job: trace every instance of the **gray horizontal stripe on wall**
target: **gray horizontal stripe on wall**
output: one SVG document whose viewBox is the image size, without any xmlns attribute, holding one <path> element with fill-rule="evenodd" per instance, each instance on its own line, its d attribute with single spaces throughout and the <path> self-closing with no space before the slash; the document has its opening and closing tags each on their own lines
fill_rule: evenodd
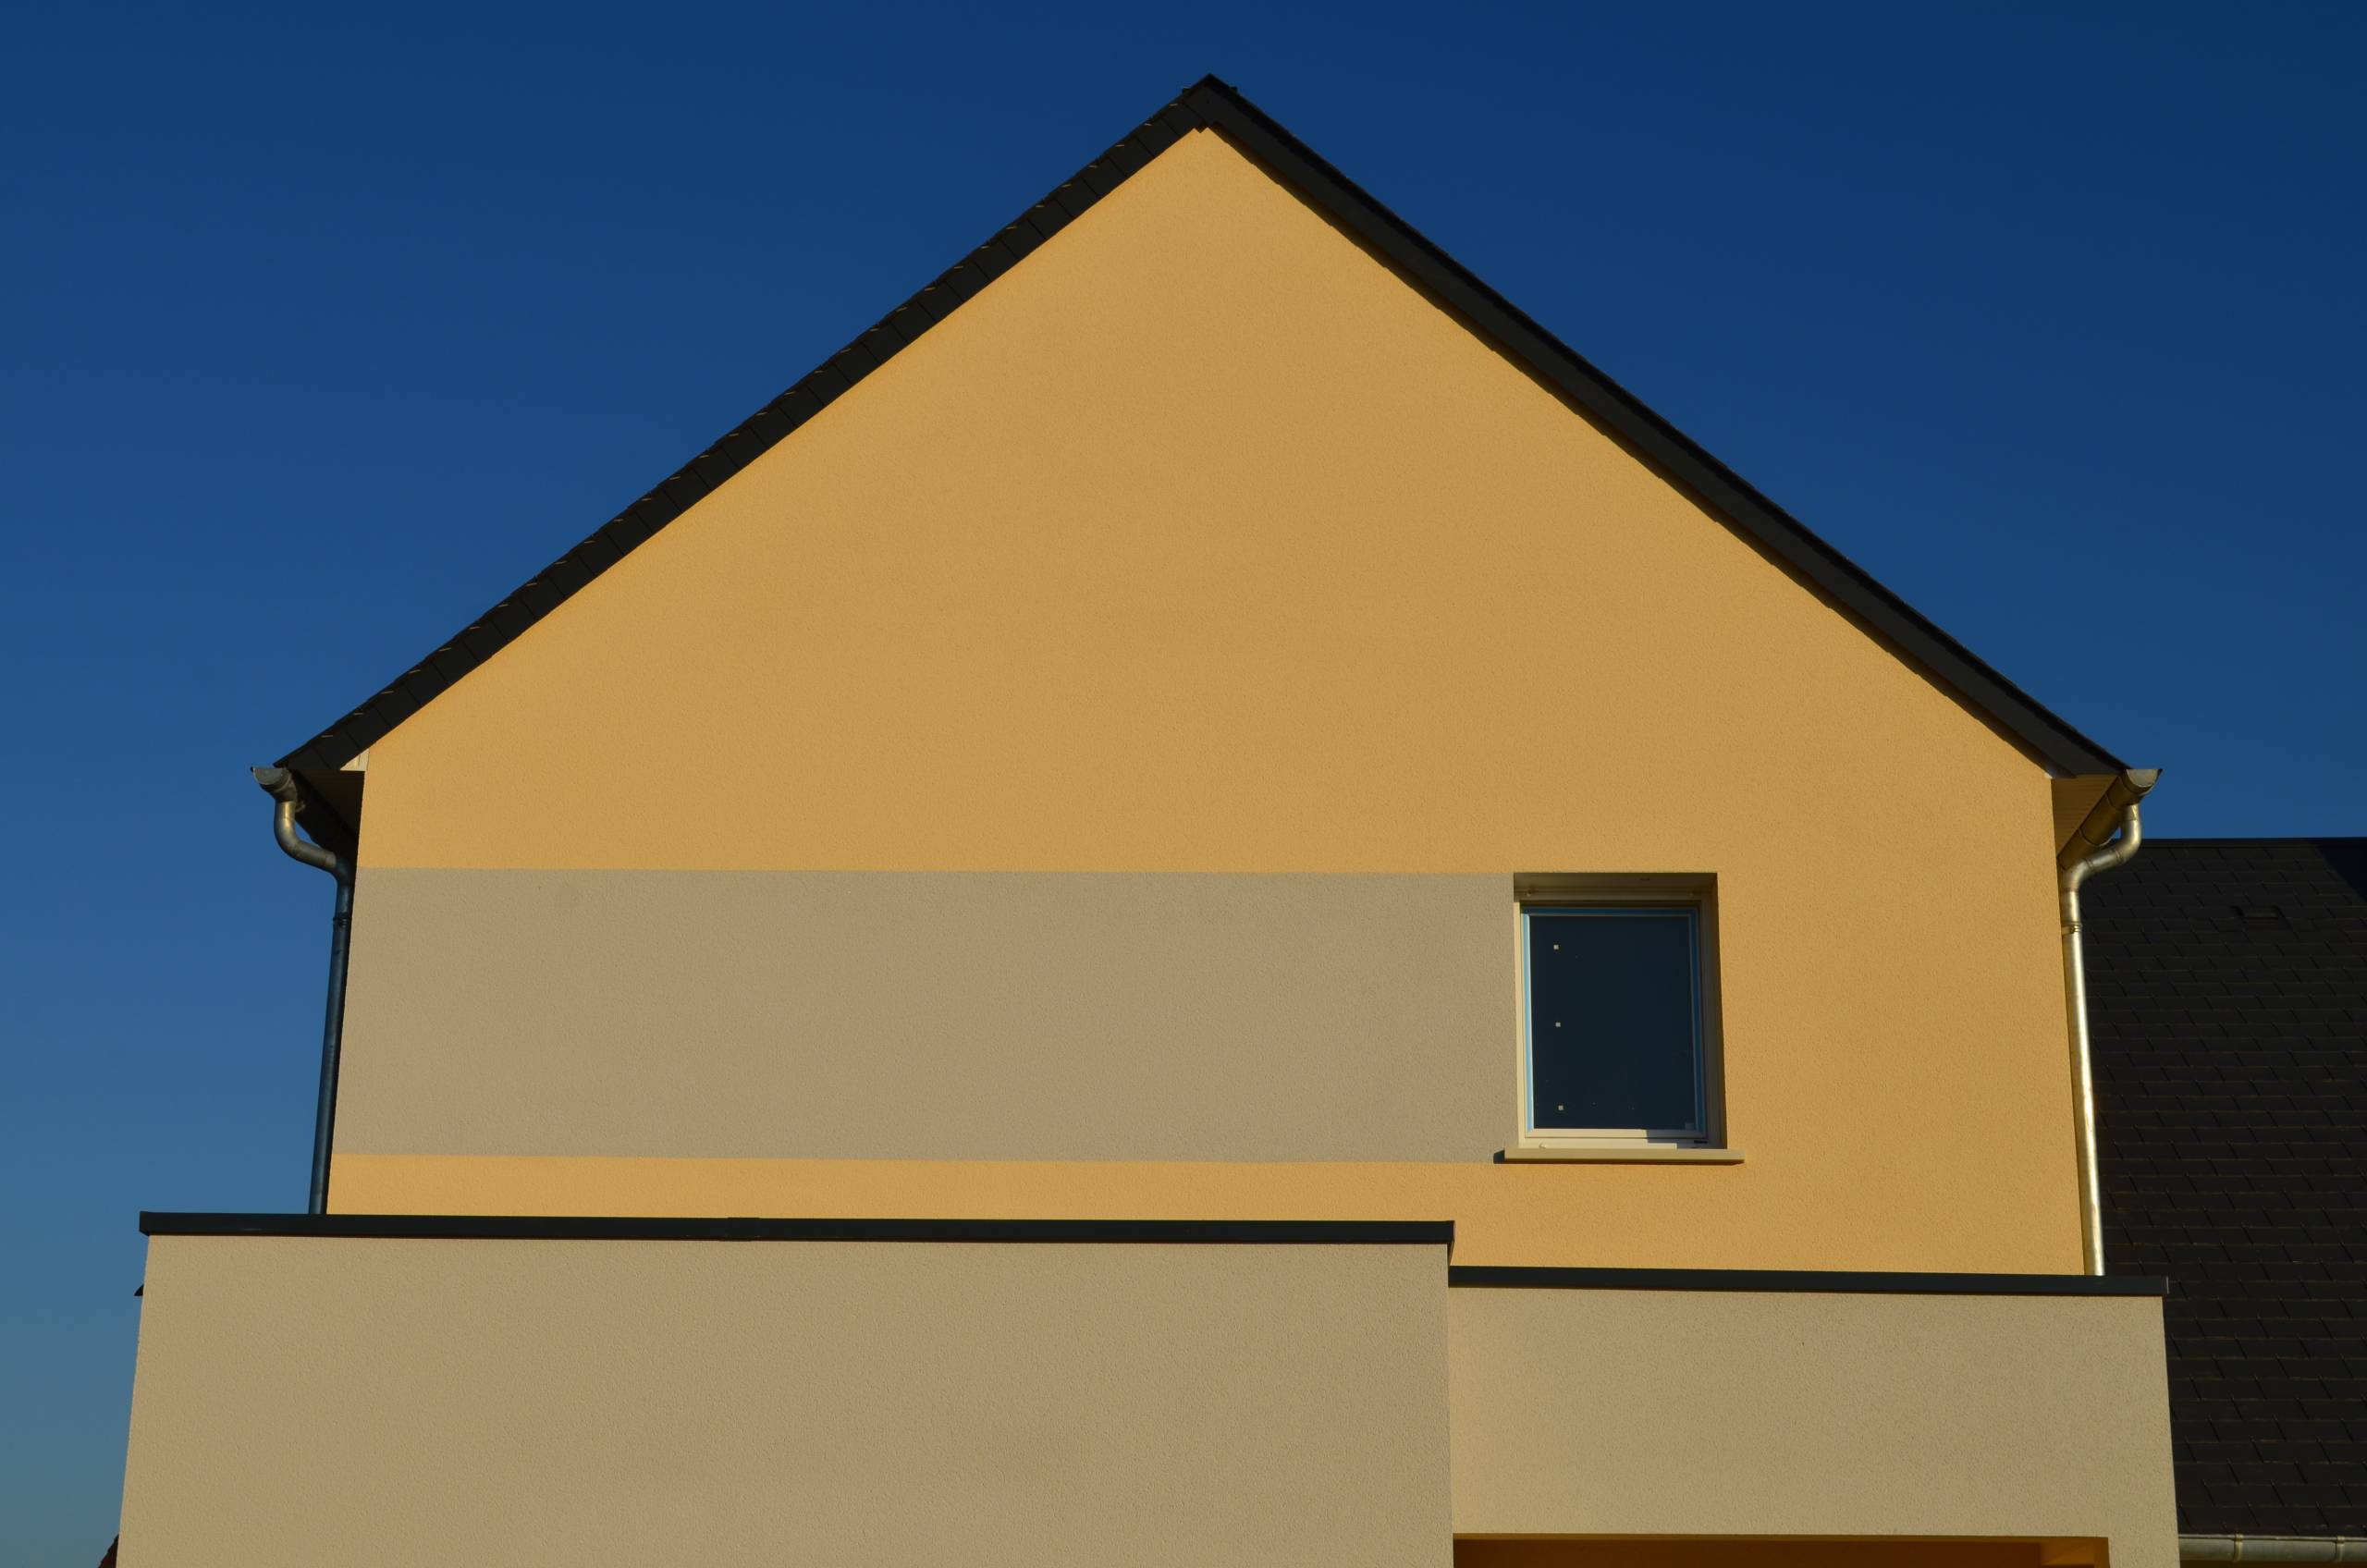
<svg viewBox="0 0 2367 1568">
<path fill-rule="evenodd" d="M 363 870 L 360 882 L 337 1141 L 338 1153 L 1068 1160 L 1486 1160 L 1503 1144 L 1513 1115 L 1515 993 L 1509 876 Z"/>
</svg>

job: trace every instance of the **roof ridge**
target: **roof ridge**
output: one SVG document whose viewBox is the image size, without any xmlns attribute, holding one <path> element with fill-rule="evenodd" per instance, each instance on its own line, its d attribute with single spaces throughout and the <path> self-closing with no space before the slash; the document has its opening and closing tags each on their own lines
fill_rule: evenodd
<svg viewBox="0 0 2367 1568">
<path fill-rule="evenodd" d="M 1211 74 L 1196 82 L 971 252 L 403 674 L 277 763 L 290 769 L 338 769 L 950 314 L 1192 129 L 1216 129 L 1406 274 L 1413 282 L 1539 374 L 1566 398 L 1724 521 L 2057 773 L 2115 773 L 2125 765 L 1979 657 L 1536 322 L 1223 81 Z"/>
</svg>

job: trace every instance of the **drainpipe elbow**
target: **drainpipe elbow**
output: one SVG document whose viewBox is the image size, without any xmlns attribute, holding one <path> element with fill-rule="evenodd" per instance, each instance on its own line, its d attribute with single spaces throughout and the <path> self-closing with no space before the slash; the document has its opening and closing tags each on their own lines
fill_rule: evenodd
<svg viewBox="0 0 2367 1568">
<path fill-rule="evenodd" d="M 277 766 L 260 766 L 251 769 L 258 786 L 275 800 L 274 835 L 278 847 L 292 859 L 326 873 L 343 882 L 350 880 L 351 868 L 342 857 L 299 835 L 295 818 L 305 803 L 292 773 Z"/>
<path fill-rule="evenodd" d="M 2112 785 L 2108 795 L 2119 798 L 2118 836 L 2065 864 L 2061 873 L 2064 890 L 2074 895 L 2090 876 L 2119 868 L 2134 857 L 2141 846 L 2142 837 L 2140 802 L 2159 779 L 2158 769 L 2126 770 Z"/>
<path fill-rule="evenodd" d="M 305 805 L 302 790 L 294 777 L 285 768 L 271 766 L 251 769 L 256 784 L 274 799 L 274 837 L 280 850 L 294 860 L 331 875 L 335 885 L 327 991 L 324 1018 L 321 1063 L 308 1206 L 309 1214 L 326 1214 L 337 1091 L 338 1079 L 355 883 L 352 864 L 344 857 L 298 834 L 295 816 Z"/>
</svg>

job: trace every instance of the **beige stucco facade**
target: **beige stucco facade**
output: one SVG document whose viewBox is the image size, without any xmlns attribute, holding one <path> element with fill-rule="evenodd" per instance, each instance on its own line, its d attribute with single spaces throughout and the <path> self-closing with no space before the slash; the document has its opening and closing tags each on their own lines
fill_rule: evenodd
<svg viewBox="0 0 2367 1568">
<path fill-rule="evenodd" d="M 1507 969 L 1511 920 L 1502 879 L 1484 876 L 691 872 L 470 872 L 381 869 L 363 874 L 338 1147 L 358 1154 L 1060 1160 L 1483 1160 L 1513 1137 L 1515 988 Z"/>
<path fill-rule="evenodd" d="M 1757 1537 L 1861 1538 L 2017 1537 L 2103 1542 L 2118 1568 L 2177 1560 L 2160 1300 L 2148 1298 L 1686 1291 L 1458 1288 L 1450 1293 L 1450 1370 L 1455 1530 L 1465 1536 Z"/>
<path fill-rule="evenodd" d="M 152 1240 L 123 1516 L 124 1568 L 299 1568 L 489 1562 L 587 1568 L 704 1562 L 1306 1564 L 1446 1564 L 1449 1558 L 1444 1247 L 326 1240 L 273 1237 Z"/>
<path fill-rule="evenodd" d="M 152 1240 L 124 1521 L 127 1566 L 497 1561 L 581 1565 L 734 1558 L 894 1562 L 1445 1563 L 1453 1542 L 1633 1538 L 1892 1542 L 1968 1539 L 2136 1568 L 2175 1562 L 2158 1299 L 1450 1286 L 1443 1244 L 595 1240 L 166 1235 Z"/>
</svg>

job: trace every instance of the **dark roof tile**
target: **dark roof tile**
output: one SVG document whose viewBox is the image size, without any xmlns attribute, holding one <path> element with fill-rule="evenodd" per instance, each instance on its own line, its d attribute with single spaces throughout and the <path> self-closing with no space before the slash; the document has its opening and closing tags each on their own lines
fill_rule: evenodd
<svg viewBox="0 0 2367 1568">
<path fill-rule="evenodd" d="M 2089 884 L 2083 910 L 2098 1090 L 2107 1258 L 2114 1272 L 2168 1276 L 2173 1287 L 2165 1305 L 2180 1529 L 2193 1534 L 2367 1535 L 2367 839 L 2152 840 L 2128 867 Z M 2240 915 L 2274 908 L 2274 920 Z"/>
</svg>

